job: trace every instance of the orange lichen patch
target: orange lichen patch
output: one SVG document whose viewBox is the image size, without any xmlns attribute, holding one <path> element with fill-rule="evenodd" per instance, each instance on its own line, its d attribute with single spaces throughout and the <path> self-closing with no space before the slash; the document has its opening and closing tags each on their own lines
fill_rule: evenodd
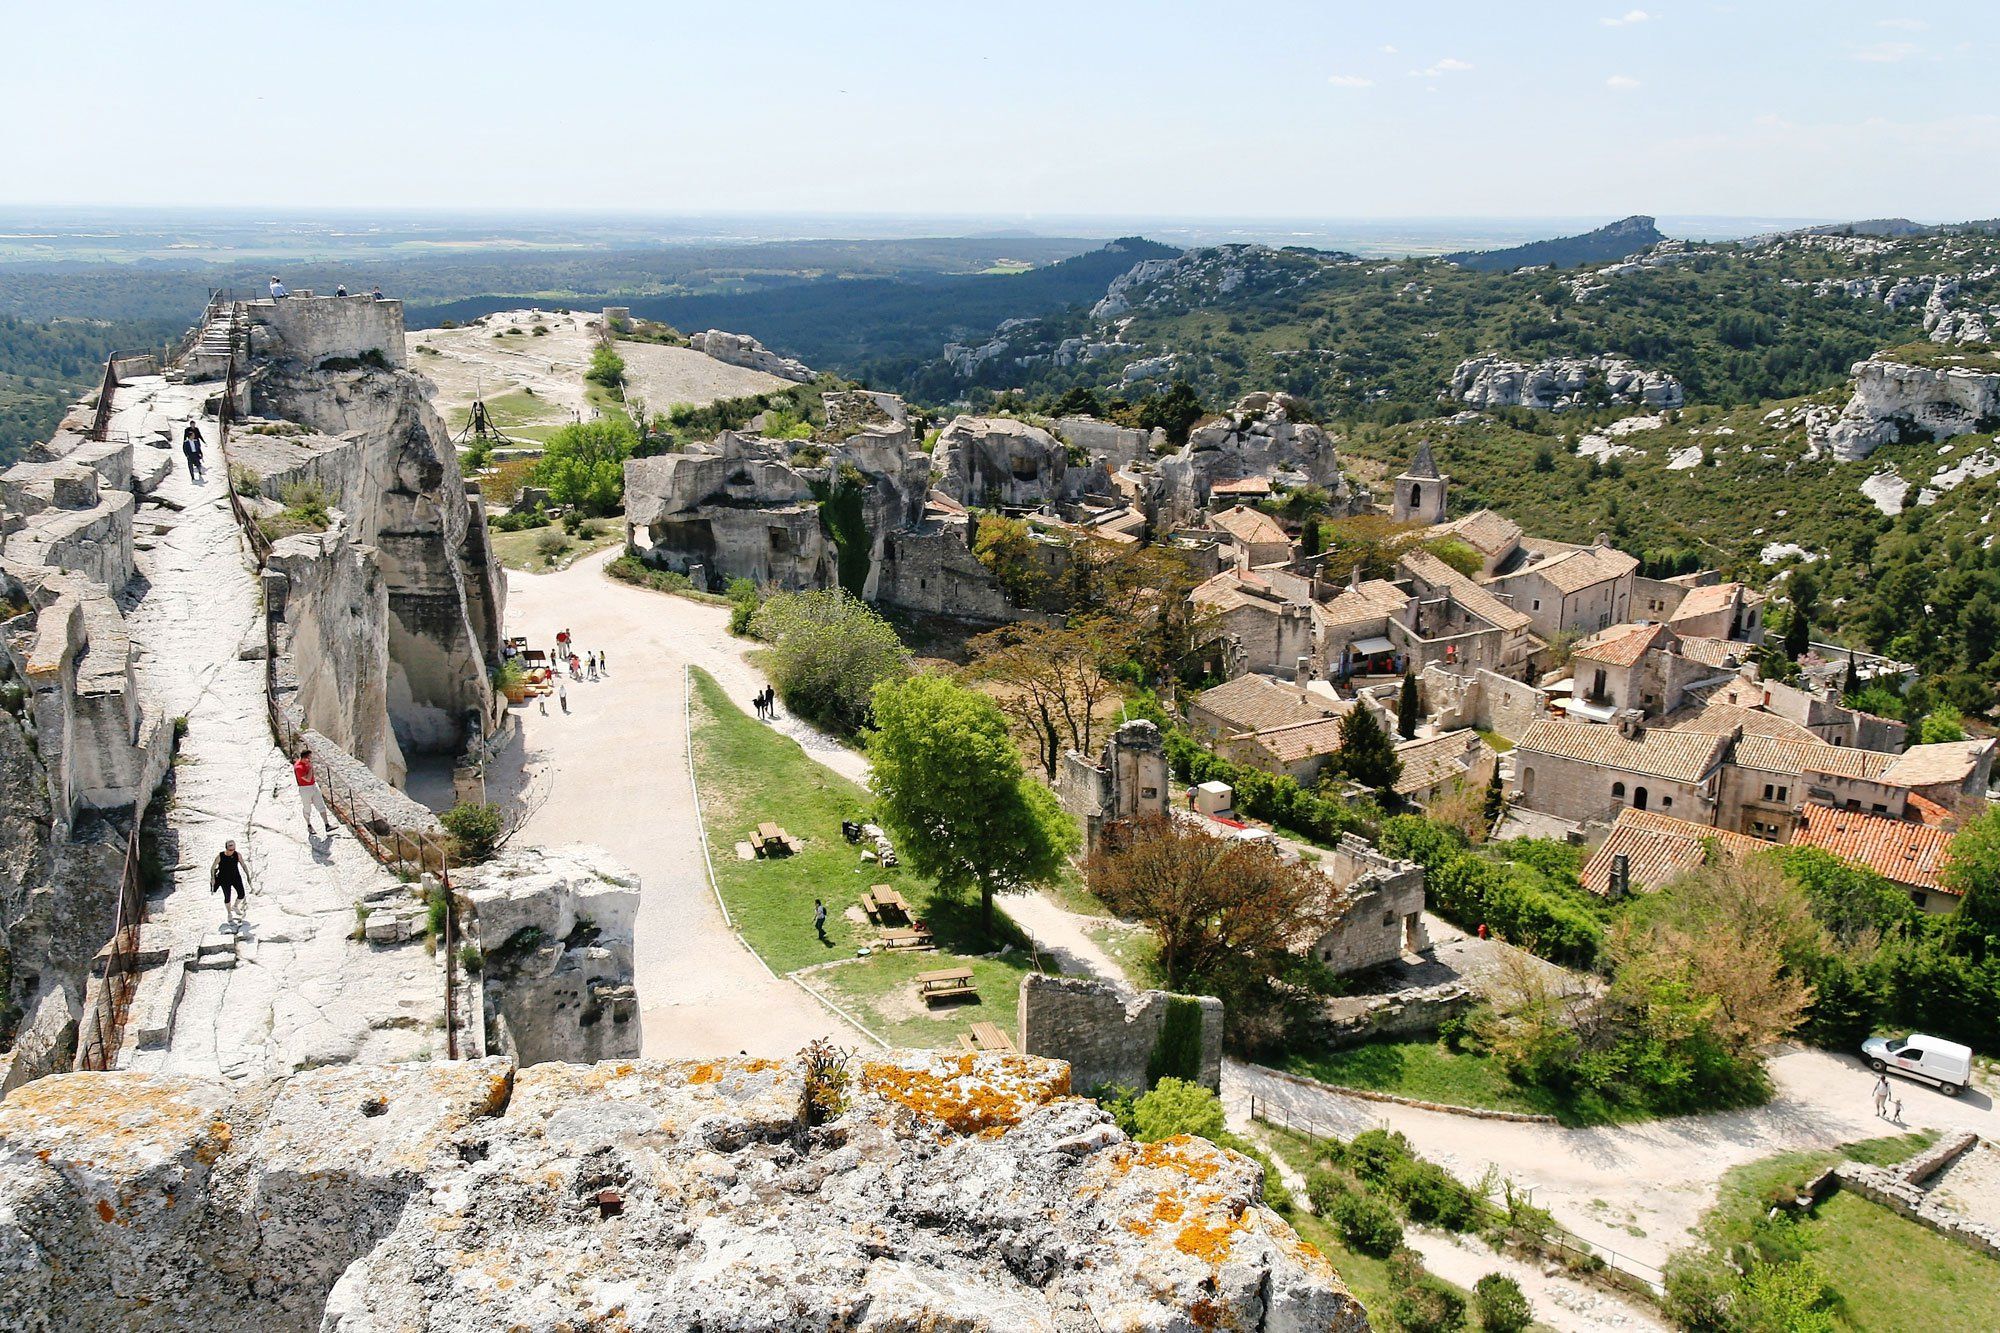
<svg viewBox="0 0 2000 1333">
<path fill-rule="evenodd" d="M 69 1163 L 88 1162 L 93 1175 L 131 1179 L 169 1162 L 212 1164 L 228 1146 L 226 1138 L 217 1143 L 212 1136 L 230 1096 L 225 1086 L 217 1083 L 171 1075 L 89 1072 L 51 1075 L 16 1088 L 0 1106 L 0 1139 L 16 1151 L 29 1152 L 61 1170 Z"/>
<path fill-rule="evenodd" d="M 108 1224 L 115 1222 L 117 1218 L 116 1210 L 108 1201 L 98 1200 L 96 1204 L 96 1210 L 101 1220 Z"/>
<path fill-rule="evenodd" d="M 1294 1260 L 1308 1273 L 1326 1279 L 1338 1281 L 1338 1273 L 1318 1248 L 1302 1238 L 1283 1220 L 1252 1212 L 1245 1216 L 1246 1228 L 1259 1231 L 1270 1239 L 1280 1251 Z"/>
<path fill-rule="evenodd" d="M 1247 1228 L 1241 1215 L 1225 1217 L 1214 1222 L 1199 1217 L 1189 1220 L 1176 1237 L 1174 1243 L 1175 1248 L 1186 1254 L 1215 1266 L 1220 1266 L 1230 1256 L 1233 1234 Z"/>
<path fill-rule="evenodd" d="M 866 1061 L 859 1070 L 861 1091 L 878 1094 L 939 1122 L 957 1134 L 998 1137 L 1020 1122 L 1028 1113 L 1068 1093 L 1068 1065 L 1020 1054 L 966 1054 L 954 1057 L 919 1057 L 900 1062 Z"/>
<path fill-rule="evenodd" d="M 1205 1183 L 1214 1179 L 1221 1169 L 1214 1155 L 1216 1150 L 1205 1142 L 1186 1135 L 1177 1135 L 1156 1142 L 1122 1147 L 1111 1168 L 1121 1174 L 1128 1173 L 1134 1165 L 1170 1171 L 1197 1182 Z"/>
</svg>

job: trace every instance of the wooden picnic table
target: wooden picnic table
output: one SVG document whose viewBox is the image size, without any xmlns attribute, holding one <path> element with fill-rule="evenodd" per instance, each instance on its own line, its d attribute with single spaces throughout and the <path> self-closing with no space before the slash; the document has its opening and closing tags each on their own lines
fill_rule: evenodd
<svg viewBox="0 0 2000 1333">
<path fill-rule="evenodd" d="M 907 920 L 911 917 L 907 903 L 890 885 L 878 884 L 872 886 L 862 899 L 863 910 L 871 917 L 881 918 L 890 913 Z"/>
<path fill-rule="evenodd" d="M 974 974 L 970 968 L 960 967 L 920 973 L 915 977 L 921 995 L 927 1002 L 943 996 L 976 995 L 976 987 L 973 980 Z"/>
<path fill-rule="evenodd" d="M 1017 1050 L 1015 1043 L 1000 1027 L 988 1020 L 971 1024 L 971 1041 L 978 1050 L 990 1052 L 1012 1052 Z"/>
<path fill-rule="evenodd" d="M 918 928 L 889 929 L 883 933 L 881 940 L 885 947 L 893 949 L 905 948 L 918 949 L 927 949 L 935 947 L 933 936 L 928 929 Z"/>
<path fill-rule="evenodd" d="M 763 822 L 753 831 L 752 842 L 759 856 L 769 856 L 780 852 L 791 854 L 798 850 L 797 842 L 781 827 L 772 822 Z"/>
</svg>

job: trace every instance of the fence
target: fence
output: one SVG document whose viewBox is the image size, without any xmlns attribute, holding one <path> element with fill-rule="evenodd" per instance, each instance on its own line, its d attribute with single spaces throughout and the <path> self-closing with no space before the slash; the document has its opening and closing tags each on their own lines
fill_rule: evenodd
<svg viewBox="0 0 2000 1333">
<path fill-rule="evenodd" d="M 1498 1207 L 1475 1191 L 1474 1209 L 1483 1222 L 1525 1238 L 1523 1244 L 1558 1260 L 1571 1270 L 1596 1273 L 1617 1286 L 1650 1301 L 1659 1297 L 1665 1277 L 1661 1269 L 1644 1261 L 1586 1241 L 1552 1222 L 1532 1226 L 1524 1224 L 1510 1211 Z M 1251 1094 L 1250 1117 L 1316 1143 L 1340 1143 L 1342 1137 Z M 1523 1200 L 1532 1206 L 1532 1193 L 1523 1191 Z"/>
<path fill-rule="evenodd" d="M 106 360 L 95 405 L 90 439 L 96 443 L 108 440 L 110 422 L 113 414 L 115 392 L 118 386 L 116 367 L 120 355 L 114 352 Z"/>
<path fill-rule="evenodd" d="M 140 853 L 142 829 L 149 801 L 141 799 L 135 806 L 124 854 L 120 888 L 110 939 L 97 956 L 98 981 L 78 1026 L 78 1047 L 73 1067 L 77 1071 L 102 1071 L 113 1068 L 136 985 L 139 957 L 139 936 L 146 903 Z"/>
<path fill-rule="evenodd" d="M 315 765 L 315 779 L 329 807 L 379 863 L 418 878 L 435 870 L 444 904 L 440 934 L 444 960 L 447 1058 L 459 1059 L 456 904 L 450 876 L 451 844 L 444 838 L 404 829 L 370 803 L 358 788 L 325 765 Z M 250 548 L 260 575 L 265 571 L 273 546 L 242 502 L 228 448 L 229 431 L 238 385 L 238 360 L 232 346 L 218 412 L 217 449 L 223 463 L 230 511 Z M 296 756 L 305 738 L 281 706 L 278 676 L 279 649 L 273 616 L 265 614 L 265 695 L 268 721 L 274 739 L 287 756 Z"/>
</svg>

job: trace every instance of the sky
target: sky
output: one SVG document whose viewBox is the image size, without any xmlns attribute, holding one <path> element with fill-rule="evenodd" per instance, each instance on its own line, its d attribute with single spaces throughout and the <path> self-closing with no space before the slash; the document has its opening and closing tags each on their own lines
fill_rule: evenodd
<svg viewBox="0 0 2000 1333">
<path fill-rule="evenodd" d="M 0 205 L 702 212 L 1312 218 L 1694 215 L 1953 220 L 2000 215 L 2000 108 L 1991 93 L 2000 32 L 1994 0 L 1888 5 L 1840 0 L 1606 3 L 1407 0 L 1397 3 L 1156 0 L 680 3 L 676 0 L 304 2 L 208 0 L 194 7 L 0 0 L 0 36 L 10 51 L 0 104 Z"/>
</svg>

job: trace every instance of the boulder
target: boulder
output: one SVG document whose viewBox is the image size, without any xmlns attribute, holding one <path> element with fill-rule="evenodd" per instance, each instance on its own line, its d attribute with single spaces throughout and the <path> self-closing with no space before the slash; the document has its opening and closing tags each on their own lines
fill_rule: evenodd
<svg viewBox="0 0 2000 1333">
<path fill-rule="evenodd" d="M 1664 372 L 1641 369 L 1624 360 L 1602 355 L 1589 358 L 1555 358 L 1530 365 L 1489 354 L 1461 362 L 1454 371 L 1447 395 L 1475 410 L 1507 406 L 1523 406 L 1539 410 L 1559 411 L 1591 404 L 1599 388 L 1612 401 L 1627 402 L 1653 409 L 1682 407 L 1685 398 L 1679 381 Z"/>
<path fill-rule="evenodd" d="M 709 330 L 689 335 L 689 347 L 722 362 L 764 372 L 795 382 L 808 382 L 814 377 L 814 372 L 803 363 L 795 359 L 783 357 L 767 349 L 753 336 L 716 330 Z"/>
</svg>

